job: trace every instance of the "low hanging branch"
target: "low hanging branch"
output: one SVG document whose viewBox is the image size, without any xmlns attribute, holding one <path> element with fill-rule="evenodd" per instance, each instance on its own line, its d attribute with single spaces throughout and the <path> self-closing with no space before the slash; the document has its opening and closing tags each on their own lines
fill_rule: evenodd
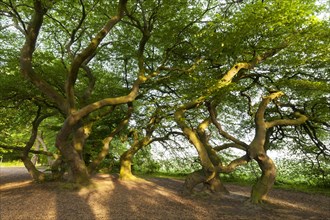
<svg viewBox="0 0 330 220">
<path fill-rule="evenodd" d="M 123 153 L 120 157 L 120 178 L 124 180 L 127 179 L 133 179 L 137 178 L 132 174 L 131 165 L 132 167 L 132 161 L 135 154 L 141 149 L 147 146 L 153 142 L 152 136 L 157 127 L 162 119 L 161 112 L 160 114 L 161 109 L 162 108 L 158 107 L 150 118 L 147 125 L 145 129 L 145 134 L 143 138 L 139 139 L 138 131 L 136 130 L 133 131 L 133 138 L 134 140 L 130 148 Z"/>
<path fill-rule="evenodd" d="M 227 173 L 227 174 L 232 172 L 239 166 L 247 164 L 250 160 L 249 156 L 247 155 L 245 155 L 232 161 L 227 165 L 223 166 L 219 166 L 217 167 L 219 172 L 223 173 Z"/>
<path fill-rule="evenodd" d="M 125 117 L 117 126 L 107 137 L 103 139 L 103 145 L 102 149 L 97 156 L 89 166 L 88 168 L 91 173 L 95 171 L 99 165 L 109 152 L 110 146 L 110 144 L 114 137 L 122 131 L 127 125 L 132 114 L 134 110 L 133 105 L 132 103 L 128 103 L 128 109 L 127 113 Z"/>
<path fill-rule="evenodd" d="M 214 107 L 211 103 L 207 103 L 208 109 L 212 122 L 216 127 L 220 135 L 236 144 L 236 145 L 240 146 L 246 150 L 249 148 L 249 145 L 245 143 L 244 142 L 239 140 L 228 133 L 222 129 L 222 128 L 221 124 L 217 121 L 216 116 L 215 105 Z"/>
<path fill-rule="evenodd" d="M 229 147 L 238 146 L 246 150 L 247 154 L 230 162 L 227 166 L 223 166 L 220 164 L 217 168 L 219 172 L 228 173 L 232 172 L 236 167 L 248 163 L 252 158 L 257 161 L 262 172 L 261 176 L 253 187 L 251 194 L 251 201 L 254 203 L 260 203 L 266 196 L 274 183 L 276 175 L 276 168 L 274 163 L 270 157 L 268 157 L 266 152 L 270 136 L 275 126 L 280 126 L 299 125 L 305 123 L 308 117 L 297 111 L 294 114 L 295 119 L 281 119 L 269 121 L 265 121 L 265 113 L 267 106 L 270 102 L 279 98 L 285 94 L 280 91 L 271 93 L 267 96 L 263 97 L 254 118 L 255 124 L 255 134 L 254 138 L 250 144 L 247 144 L 235 138 L 223 130 L 220 123 L 216 120 L 216 111 L 215 106 L 213 106 L 209 103 L 207 103 L 208 108 L 212 122 L 218 130 L 220 135 L 234 143 L 225 144 L 213 149 L 216 150 L 221 150 Z"/>
<path fill-rule="evenodd" d="M 96 50 L 101 42 L 114 26 L 123 18 L 126 5 L 128 0 L 120 0 L 118 6 L 118 11 L 116 15 L 110 18 L 106 24 L 104 26 L 96 35 L 91 41 L 89 45 L 79 54 L 75 57 L 72 63 L 70 71 L 67 79 L 66 86 L 66 91 L 70 108 L 74 108 L 75 99 L 74 90 L 74 86 L 76 82 L 79 70 L 81 67 L 84 61 L 90 57 Z"/>
<path fill-rule="evenodd" d="M 0 148 L 8 150 L 11 150 L 23 152 L 25 150 L 24 147 L 15 146 L 11 146 L 5 145 L 0 144 Z M 31 149 L 27 152 L 35 154 L 40 154 L 48 156 L 53 156 L 55 157 L 56 155 L 50 152 L 39 150 L 31 150 Z"/>
<path fill-rule="evenodd" d="M 65 99 L 49 84 L 43 79 L 38 76 L 35 72 L 32 64 L 33 58 L 33 53 L 34 53 L 39 32 L 43 23 L 43 18 L 46 13 L 48 9 L 44 7 L 42 1 L 36 0 L 34 3 L 34 12 L 27 28 L 25 38 L 25 42 L 21 50 L 20 61 L 20 70 L 23 76 L 31 82 L 44 94 L 58 106 L 62 112 L 66 112 L 67 109 L 62 104 L 65 103 Z"/>
<path fill-rule="evenodd" d="M 42 121 L 47 118 L 53 115 L 49 114 L 41 115 L 41 108 L 42 107 L 38 106 L 37 114 L 36 114 L 35 118 L 32 123 L 32 127 L 31 134 L 29 140 L 26 144 L 22 151 L 21 156 L 21 158 L 25 166 L 32 177 L 37 182 L 46 180 L 45 179 L 45 174 L 36 169 L 36 168 L 29 158 L 28 155 L 37 137 L 38 132 L 38 128 Z"/>
<path fill-rule="evenodd" d="M 223 144 L 219 146 L 214 147 L 213 149 L 216 151 L 220 151 L 230 148 L 235 148 L 237 149 L 244 150 L 245 152 L 246 148 L 241 145 L 233 143 L 226 143 L 224 144 Z"/>
</svg>

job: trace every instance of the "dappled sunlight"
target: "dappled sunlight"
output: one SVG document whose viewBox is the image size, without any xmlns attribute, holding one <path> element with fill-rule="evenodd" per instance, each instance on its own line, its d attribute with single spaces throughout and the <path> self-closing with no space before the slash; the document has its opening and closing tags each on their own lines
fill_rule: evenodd
<svg viewBox="0 0 330 220">
<path fill-rule="evenodd" d="M 330 219 L 330 198 L 312 192 L 323 193 L 329 196 L 330 173 L 330 116 L 329 112 L 330 64 L 329 48 L 330 42 L 329 0 L 303 1 L 281 0 L 253 1 L 233 0 L 169 1 L 125 0 L 107 1 L 91 0 L 61 1 L 39 0 L 1 0 L 0 40 L 0 220 L 35 219 L 206 219 Z M 277 161 L 272 161 L 267 151 L 277 151 Z M 7 166 L 25 165 L 23 167 L 1 168 Z"/>
<path fill-rule="evenodd" d="M 1 219 L 31 219 L 31 215 L 35 219 L 44 219 L 46 215 L 48 219 L 165 219 L 175 219 L 179 218 L 190 219 L 248 219 L 252 218 L 275 219 L 283 218 L 292 219 L 298 219 L 303 216 L 314 219 L 324 219 L 327 215 L 326 208 L 330 198 L 274 189 L 266 202 L 260 205 L 253 205 L 247 202 L 250 194 L 250 187 L 226 184 L 230 192 L 230 195 L 214 194 L 196 194 L 189 196 L 182 196 L 181 191 L 184 181 L 180 180 L 164 178 L 148 178 L 135 181 L 121 181 L 117 175 L 99 174 L 92 178 L 93 185 L 79 189 L 72 188 L 69 183 L 50 182 L 41 184 L 36 184 L 27 179 L 1 185 Z"/>
<path fill-rule="evenodd" d="M 328 212 L 329 210 L 324 210 L 317 209 L 314 207 L 312 207 L 316 204 L 312 205 L 308 204 L 308 207 L 306 204 L 294 201 L 295 202 L 288 201 L 284 199 L 273 198 L 271 197 L 269 198 L 267 198 L 265 202 L 268 204 L 275 206 L 276 206 L 287 209 L 290 208 L 290 210 L 295 209 L 299 212 L 302 211 L 306 211 L 311 213 L 320 214 L 326 214 L 326 211 Z M 330 204 L 329 202 L 328 207 Z"/>
<path fill-rule="evenodd" d="M 289 207 L 287 206 L 297 209 L 304 209 L 309 211 L 313 211 L 314 210 L 310 208 L 302 205 L 303 204 L 297 203 L 292 203 L 288 201 L 281 199 L 272 198 L 268 198 L 267 200 L 266 198 L 266 202 L 270 204 L 282 206 Z"/>
<path fill-rule="evenodd" d="M 11 190 L 20 188 L 25 187 L 32 184 L 32 181 L 30 180 L 25 180 L 27 181 L 17 182 L 13 182 L 7 183 L 0 185 L 0 192 L 3 191 L 7 190 Z"/>
<path fill-rule="evenodd" d="M 176 193 L 170 191 L 165 187 L 161 186 L 154 182 L 144 179 L 138 179 L 138 181 L 121 181 L 118 177 L 102 175 L 95 177 L 93 181 L 97 183 L 95 188 L 86 188 L 79 190 L 78 194 L 89 206 L 95 217 L 106 216 L 110 216 L 113 218 L 137 218 L 143 218 L 149 215 L 161 217 L 162 216 L 166 216 L 174 218 L 178 212 L 185 216 L 190 216 L 192 219 L 196 215 L 208 216 L 208 210 L 204 207 L 200 207 L 189 199 L 185 199 L 181 197 Z M 178 186 L 181 186 L 181 182 L 177 182 Z M 167 214 L 168 211 L 173 212 L 172 214 Z M 162 181 L 167 181 L 166 179 Z"/>
<path fill-rule="evenodd" d="M 46 215 L 48 219 L 57 219 L 58 215 L 58 212 L 56 208 L 56 193 L 39 184 L 32 183 L 31 181 L 22 181 L 24 182 L 10 183 L 6 184 L 6 189 L 2 185 L 0 191 L 1 215 L 1 219 L 31 219 L 33 216 L 33 219 L 44 219 Z"/>
</svg>

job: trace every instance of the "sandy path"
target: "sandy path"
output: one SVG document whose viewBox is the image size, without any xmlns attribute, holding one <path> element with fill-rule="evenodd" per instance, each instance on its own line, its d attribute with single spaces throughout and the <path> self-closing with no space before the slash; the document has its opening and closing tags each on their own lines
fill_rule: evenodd
<svg viewBox="0 0 330 220">
<path fill-rule="evenodd" d="M 232 195 L 226 196 L 202 196 L 182 197 L 179 192 L 183 182 L 173 179 L 151 178 L 138 182 L 120 182 L 117 177 L 112 175 L 99 175 L 94 178 L 95 187 L 73 191 L 67 188 L 68 184 L 51 183 L 39 184 L 32 183 L 25 168 L 0 168 L 0 220 L 33 219 L 80 219 L 200 219 L 321 219 L 330 219 L 330 197 L 274 189 L 270 195 L 269 204 L 257 207 L 245 203 L 250 190 L 250 188 L 226 184 Z"/>
</svg>

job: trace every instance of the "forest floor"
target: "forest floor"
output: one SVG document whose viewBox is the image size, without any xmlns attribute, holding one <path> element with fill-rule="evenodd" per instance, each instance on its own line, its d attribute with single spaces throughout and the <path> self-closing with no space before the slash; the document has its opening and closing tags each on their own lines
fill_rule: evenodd
<svg viewBox="0 0 330 220">
<path fill-rule="evenodd" d="M 0 167 L 0 219 L 5 220 L 32 219 L 30 220 L 43 219 L 72 220 L 77 219 L 81 220 L 104 219 L 203 219 L 250 219 L 315 219 L 319 220 L 330 219 L 330 197 L 321 195 L 276 189 L 272 190 L 267 200 L 264 204 L 256 206 L 246 202 L 251 188 L 232 184 L 225 184 L 231 193 L 227 195 L 205 195 L 181 196 L 180 191 L 183 184 L 182 180 L 163 178 L 146 178 L 140 181 L 120 181 L 116 175 L 100 174 L 93 178 L 94 187 L 73 190 L 68 183 L 57 183 L 53 182 L 38 184 L 32 182 L 25 168 L 12 167 L 8 168 Z"/>
</svg>

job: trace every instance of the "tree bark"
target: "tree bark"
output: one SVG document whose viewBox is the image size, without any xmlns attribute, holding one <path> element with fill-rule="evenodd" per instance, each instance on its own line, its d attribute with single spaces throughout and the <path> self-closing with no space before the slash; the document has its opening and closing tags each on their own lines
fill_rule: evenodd
<svg viewBox="0 0 330 220">
<path fill-rule="evenodd" d="M 132 161 L 134 156 L 138 150 L 142 148 L 142 145 L 138 145 L 134 146 L 133 144 L 133 146 L 122 154 L 120 158 L 120 179 L 123 180 L 133 180 L 137 178 L 132 174 Z"/>
<path fill-rule="evenodd" d="M 128 123 L 131 116 L 133 112 L 134 108 L 132 103 L 128 103 L 128 110 L 126 116 L 111 133 L 107 137 L 103 139 L 103 146 L 101 151 L 97 156 L 92 162 L 89 166 L 88 169 L 91 174 L 95 172 L 96 172 L 97 168 L 103 159 L 108 155 L 110 147 L 110 144 L 114 137 L 123 130 Z"/>
<path fill-rule="evenodd" d="M 51 167 L 52 177 L 53 180 L 57 180 L 62 179 L 65 172 L 64 162 L 62 158 L 62 156 L 58 156 L 58 154 L 55 158 L 55 159 L 52 163 L 50 167 Z"/>
<path fill-rule="evenodd" d="M 47 146 L 46 146 L 45 142 L 44 142 L 42 137 L 41 135 L 37 135 L 37 139 L 40 144 L 42 145 L 43 149 L 43 151 L 48 152 Z M 51 156 L 47 156 L 47 162 L 49 167 L 51 167 L 53 163 L 53 158 Z"/>
<path fill-rule="evenodd" d="M 194 171 L 194 172 L 190 174 L 185 178 L 185 182 L 183 186 L 183 194 L 185 195 L 189 195 L 193 193 L 194 191 L 195 186 L 206 181 L 206 176 L 205 178 L 204 170 L 202 169 L 200 170 Z"/>
<path fill-rule="evenodd" d="M 90 182 L 90 178 L 86 165 L 84 161 L 81 157 L 79 153 L 75 150 L 74 146 L 69 142 L 67 143 L 57 143 L 59 148 L 61 151 L 63 157 L 64 157 L 65 161 L 69 166 L 72 176 L 72 182 L 76 183 L 80 185 L 88 185 L 92 182 Z"/>
<path fill-rule="evenodd" d="M 192 193 L 194 192 L 194 188 L 199 184 L 203 183 L 205 185 L 204 186 L 203 190 L 210 191 L 208 192 L 215 193 L 228 194 L 229 192 L 223 184 L 221 180 L 219 174 L 221 173 L 217 172 L 215 172 L 204 170 L 206 169 L 201 169 L 190 174 L 186 177 L 185 182 L 183 188 L 183 194 L 187 195 Z"/>
<path fill-rule="evenodd" d="M 255 136 L 249 147 L 249 154 L 250 158 L 256 160 L 262 172 L 261 176 L 253 187 L 251 193 L 251 202 L 257 204 L 262 202 L 266 197 L 269 191 L 272 187 L 275 181 L 276 175 L 276 167 L 274 163 L 270 157 L 266 153 L 266 145 L 269 140 L 270 130 L 268 130 L 275 126 L 296 125 L 302 124 L 307 120 L 306 116 L 299 113 L 295 113 L 296 119 L 283 119 L 266 122 L 264 116 L 266 108 L 269 102 L 280 97 L 284 95 L 284 92 L 279 91 L 264 97 L 259 105 L 258 109 L 256 113 L 255 118 L 256 129 Z"/>
<path fill-rule="evenodd" d="M 25 155 L 22 155 L 21 160 L 23 161 L 24 165 L 33 179 L 34 181 L 39 182 L 44 182 L 46 179 L 46 175 L 42 172 L 41 172 L 37 169 L 36 168 L 29 158 Z"/>
<path fill-rule="evenodd" d="M 39 157 L 37 154 L 33 154 L 31 160 L 32 164 L 35 166 L 37 164 Z M 38 152 L 40 148 L 40 144 L 38 140 L 36 140 L 35 143 L 35 148 Z"/>
<path fill-rule="evenodd" d="M 203 169 L 194 172 L 187 176 L 184 186 L 183 193 L 185 194 L 189 194 L 193 192 L 194 187 L 201 183 L 205 184 L 203 190 L 208 191 L 212 193 L 225 193 L 225 194 L 229 193 L 222 183 L 219 176 L 219 172 L 215 171 L 215 168 L 222 164 L 220 159 L 209 143 L 208 137 L 206 133 L 206 129 L 210 124 L 211 120 L 208 118 L 201 122 L 196 130 L 196 132 L 191 129 L 189 129 L 187 133 L 190 137 L 195 138 L 191 142 L 198 145 L 202 151 L 206 154 L 205 157 L 210 161 L 211 165 L 211 169 L 206 169 L 203 166 Z M 182 124 L 183 127 L 187 125 Z"/>
<path fill-rule="evenodd" d="M 138 138 L 136 134 L 135 140 L 130 149 L 129 149 L 122 154 L 120 158 L 120 179 L 125 180 L 132 180 L 137 178 L 132 174 L 132 168 L 131 170 L 132 165 L 132 161 L 135 154 L 142 148 L 150 144 L 150 137 L 149 135 L 138 141 L 137 138 Z"/>
<path fill-rule="evenodd" d="M 205 189 L 210 191 L 212 193 L 229 194 L 229 192 L 223 184 L 221 180 L 219 174 L 221 173 L 217 172 L 215 176 L 215 177 L 208 181 L 204 183 L 204 185 Z"/>
<path fill-rule="evenodd" d="M 238 166 L 246 163 L 253 159 L 257 161 L 262 172 L 261 176 L 253 187 L 250 200 L 253 204 L 261 203 L 266 197 L 269 191 L 272 187 L 275 181 L 276 175 L 276 167 L 272 159 L 267 156 L 266 152 L 273 126 L 298 125 L 304 123 L 307 119 L 307 117 L 296 111 L 294 115 L 297 119 L 283 119 L 267 122 L 264 117 L 267 106 L 271 101 L 285 95 L 280 90 L 267 96 L 263 97 L 254 118 L 255 126 L 255 135 L 253 141 L 248 145 L 225 132 L 222 128 L 220 124 L 216 119 L 216 114 L 215 107 L 210 103 L 208 103 L 208 107 L 213 124 L 217 127 L 220 135 L 234 142 L 234 144 L 241 147 L 247 151 L 247 155 L 240 158 L 236 159 L 226 166 L 218 165 L 217 167 L 218 171 L 226 173 L 230 172 Z M 215 148 L 220 150 L 230 146 L 228 144 Z"/>
<path fill-rule="evenodd" d="M 257 156 L 255 160 L 257 161 L 262 171 L 262 175 L 261 176 L 253 187 L 252 186 L 251 196 L 250 198 L 252 203 L 257 204 L 262 202 L 266 197 L 269 191 L 272 187 L 275 181 L 276 175 L 276 168 L 274 163 L 271 158 L 264 154 L 261 154 Z"/>
<path fill-rule="evenodd" d="M 27 169 L 33 179 L 37 182 L 41 182 L 45 181 L 45 174 L 36 169 L 36 168 L 28 156 L 30 150 L 35 142 L 37 135 L 39 126 L 44 119 L 50 116 L 51 115 L 41 115 L 41 108 L 39 105 L 38 108 L 36 116 L 32 123 L 32 127 L 31 134 L 29 140 L 23 150 L 21 154 L 21 160 L 23 161 L 24 165 Z"/>
</svg>

